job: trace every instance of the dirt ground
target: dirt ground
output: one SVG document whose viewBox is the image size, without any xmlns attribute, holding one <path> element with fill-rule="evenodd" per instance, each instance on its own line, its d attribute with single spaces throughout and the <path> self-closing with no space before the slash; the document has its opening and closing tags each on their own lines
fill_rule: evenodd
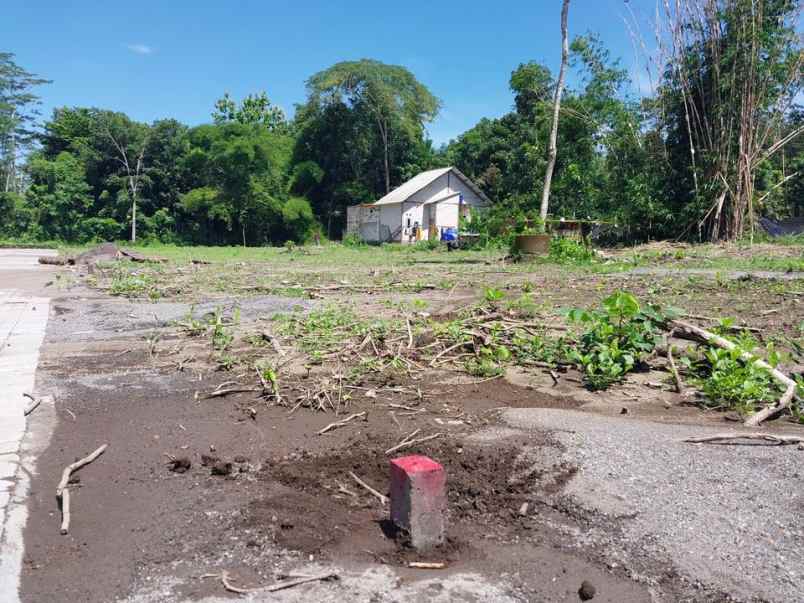
<svg viewBox="0 0 804 603">
<path fill-rule="evenodd" d="M 332 304 L 357 307 L 363 315 L 383 315 L 392 304 L 417 302 L 431 313 L 446 315 L 478 300 L 480 281 L 513 291 L 532 286 L 543 313 L 570 305 L 589 306 L 622 284 L 645 299 L 670 299 L 691 314 L 720 316 L 727 312 L 770 336 L 796 338 L 804 314 L 798 304 L 803 282 L 761 279 L 621 273 L 570 275 L 555 267 L 495 271 L 483 262 L 483 272 L 440 288 L 419 290 L 326 291 L 312 300 L 226 286 L 216 291 L 199 285 L 194 294 L 173 275 L 174 294 L 151 301 L 108 296 L 93 275 L 68 270 L 55 299 L 37 379 L 37 392 L 54 394 L 57 422 L 32 480 L 21 591 L 24 601 L 174 601 L 236 598 L 218 579 L 201 577 L 226 570 L 238 586 L 259 586 L 322 568 L 334 569 L 342 579 L 299 586 L 280 593 L 249 595 L 250 600 L 439 600 L 577 601 L 584 580 L 595 586 L 594 601 L 729 601 L 782 600 L 786 588 L 730 591 L 726 580 L 695 574 L 659 546 L 647 547 L 624 536 L 631 518 L 576 503 L 567 493 L 579 484 L 584 465 L 565 442 L 574 429 L 515 428 L 502 417 L 506 409 L 544 409 L 621 422 L 724 429 L 734 426 L 723 413 L 700 411 L 673 392 L 661 367 L 637 374 L 605 393 L 584 390 L 574 369 L 551 376 L 547 369 L 510 368 L 501 378 L 475 378 L 448 366 L 423 372 L 412 371 L 388 384 L 368 375 L 335 413 L 292 404 L 321 372 L 346 370 L 330 361 L 320 368 L 291 364 L 286 406 L 273 403 L 254 391 L 207 398 L 222 383 L 254 383 L 253 369 L 237 365 L 225 371 L 176 325 L 188 312 L 200 315 L 221 306 L 238 307 L 242 334 L 263 328 L 266 315 Z M 398 542 L 381 503 L 354 481 L 350 473 L 387 494 L 389 449 L 415 431 L 441 436 L 397 454 L 423 453 L 443 463 L 448 473 L 449 531 L 445 547 L 422 556 Z M 103 457 L 78 472 L 72 488 L 73 519 L 69 535 L 61 536 L 54 487 L 64 466 L 103 443 L 110 445 Z M 375 278 L 371 270 L 352 267 L 324 276 L 325 268 L 293 266 L 283 287 L 294 287 L 302 270 L 316 283 Z M 408 568 L 409 561 L 445 561 L 444 570 L 426 571 Z M 319 436 L 318 431 L 349 414 L 366 411 L 366 415 Z M 781 419 L 768 429 L 799 434 L 801 429 Z M 215 281 L 197 274 L 214 267 L 192 267 L 195 284 Z M 436 279 L 437 266 L 428 266 L 422 280 Z M 792 575 L 792 589 L 804 585 L 801 573 Z M 173 471 L 172 460 L 180 460 L 184 470 Z M 280 344 L 289 350 L 295 343 L 284 338 Z M 802 484 L 797 472 L 789 487 Z"/>
</svg>

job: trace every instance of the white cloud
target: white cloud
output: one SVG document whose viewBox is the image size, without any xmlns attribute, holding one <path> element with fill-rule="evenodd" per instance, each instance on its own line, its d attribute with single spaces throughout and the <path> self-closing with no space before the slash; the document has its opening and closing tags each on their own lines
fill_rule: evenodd
<svg viewBox="0 0 804 603">
<path fill-rule="evenodd" d="M 136 44 L 127 44 L 126 48 L 132 52 L 142 55 L 148 55 L 153 53 L 154 49 L 150 46 L 143 44 L 138 43 Z"/>
</svg>

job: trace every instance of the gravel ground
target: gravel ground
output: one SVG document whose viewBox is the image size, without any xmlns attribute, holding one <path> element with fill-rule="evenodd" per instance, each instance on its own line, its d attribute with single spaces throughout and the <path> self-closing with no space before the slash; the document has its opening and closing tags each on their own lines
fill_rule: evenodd
<svg viewBox="0 0 804 603">
<path fill-rule="evenodd" d="M 546 409 L 513 409 L 504 412 L 504 420 L 517 429 L 555 430 L 553 435 L 567 448 L 563 453 L 556 449 L 556 458 L 542 460 L 546 465 L 567 462 L 578 465 L 579 471 L 560 496 L 581 507 L 621 522 L 626 543 L 650 555 L 667 558 L 694 583 L 699 581 L 719 588 L 737 598 L 753 599 L 757 597 L 773 601 L 800 601 L 804 587 L 804 530 L 801 523 L 804 507 L 804 453 L 796 447 L 692 445 L 679 440 L 715 431 L 701 427 L 659 424 L 635 420 L 600 417 L 574 411 Z"/>
<path fill-rule="evenodd" d="M 47 338 L 50 343 L 69 341 L 93 341 L 106 339 L 112 334 L 131 333 L 162 327 L 183 319 L 191 312 L 194 318 L 200 319 L 220 308 L 225 316 L 230 316 L 235 307 L 240 309 L 242 321 L 251 321 L 260 316 L 269 317 L 278 312 L 288 312 L 296 308 L 308 308 L 313 305 L 309 300 L 272 296 L 265 296 L 258 298 L 235 299 L 228 297 L 213 301 L 196 304 L 173 302 L 157 302 L 135 301 L 119 298 L 111 301 L 105 297 L 95 299 L 88 298 L 75 302 L 64 303 L 54 302 L 55 315 L 51 320 Z"/>
</svg>

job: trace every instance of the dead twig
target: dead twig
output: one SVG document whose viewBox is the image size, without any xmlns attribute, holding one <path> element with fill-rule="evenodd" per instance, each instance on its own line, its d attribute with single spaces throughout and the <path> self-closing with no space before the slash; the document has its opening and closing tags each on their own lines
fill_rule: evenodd
<svg viewBox="0 0 804 603">
<path fill-rule="evenodd" d="M 411 562 L 408 564 L 408 568 L 433 570 L 444 569 L 448 566 L 445 562 Z"/>
<path fill-rule="evenodd" d="M 108 446 L 108 444 L 104 444 L 85 457 L 76 461 L 68 466 L 63 470 L 61 479 L 57 487 L 56 496 L 60 498 L 68 483 L 70 477 L 73 472 L 92 462 L 102 454 L 104 453 Z"/>
<path fill-rule="evenodd" d="M 768 445 L 776 445 L 778 446 L 800 444 L 804 443 L 804 437 L 794 436 L 788 436 L 765 433 L 724 433 L 710 436 L 685 438 L 682 442 L 693 443 L 701 443 L 729 445 L 749 445 L 748 442 L 742 440 L 767 442 Z"/>
<path fill-rule="evenodd" d="M 342 427 L 346 425 L 351 421 L 357 418 L 364 418 L 364 420 L 367 420 L 367 411 L 356 413 L 340 421 L 335 422 L 331 423 L 322 429 L 318 431 L 318 435 L 322 435 L 326 433 L 339 427 Z"/>
<path fill-rule="evenodd" d="M 464 346 L 468 342 L 461 342 L 447 348 L 435 356 L 430 362 L 430 366 L 435 366 L 436 362 L 443 356 L 448 353 L 460 347 Z"/>
<path fill-rule="evenodd" d="M 68 534 L 71 519 L 70 510 L 70 494 L 69 489 L 64 489 L 61 495 L 61 501 L 62 519 L 60 527 L 60 533 L 64 535 Z"/>
<path fill-rule="evenodd" d="M 258 392 L 262 390 L 254 388 L 238 387 L 236 388 L 232 388 L 217 390 L 210 393 L 204 396 L 204 399 L 208 399 L 227 396 L 227 395 L 237 393 Z"/>
<path fill-rule="evenodd" d="M 385 454 L 391 454 L 398 451 L 408 447 L 430 441 L 446 434 L 439 432 L 432 435 L 421 438 L 415 440 L 411 439 L 406 440 L 391 448 L 385 451 Z"/>
<path fill-rule="evenodd" d="M 379 499 L 382 505 L 386 505 L 388 502 L 388 498 L 384 495 L 380 493 L 360 479 L 357 475 L 350 471 L 349 474 L 359 485 L 365 489 L 370 493 Z"/>
<path fill-rule="evenodd" d="M 344 486 L 341 482 L 337 481 L 338 488 L 338 492 L 343 493 L 356 498 L 359 496 Z"/>
<path fill-rule="evenodd" d="M 228 571 L 224 570 L 217 574 L 205 574 L 201 576 L 202 579 L 211 578 L 219 578 L 225 590 L 238 594 L 248 594 L 262 589 L 259 588 L 244 588 L 238 587 L 231 583 L 229 579 L 230 576 Z"/>
<path fill-rule="evenodd" d="M 269 586 L 264 589 L 269 592 L 274 592 L 307 583 L 316 581 L 337 580 L 339 579 L 339 574 L 331 572 L 314 575 L 301 577 L 280 582 Z"/>
<path fill-rule="evenodd" d="M 43 399 L 42 397 L 38 398 L 34 398 L 31 394 L 23 393 L 23 396 L 29 398 L 31 402 L 24 410 L 24 416 L 30 415 L 41 403 Z"/>
<path fill-rule="evenodd" d="M 82 467 L 92 462 L 106 450 L 109 444 L 104 444 L 89 455 L 69 465 L 63 470 L 62 477 L 57 487 L 56 494 L 57 500 L 61 502 L 62 520 L 60 527 L 60 533 L 64 535 L 68 534 L 71 519 L 70 508 L 70 493 L 67 487 L 71 474 Z"/>
<path fill-rule="evenodd" d="M 671 373 L 675 383 L 676 392 L 683 395 L 684 391 L 684 388 L 673 356 L 672 347 L 669 341 L 673 336 L 676 330 L 671 330 L 669 334 L 664 338 L 664 342 L 666 351 L 666 355 Z"/>
</svg>

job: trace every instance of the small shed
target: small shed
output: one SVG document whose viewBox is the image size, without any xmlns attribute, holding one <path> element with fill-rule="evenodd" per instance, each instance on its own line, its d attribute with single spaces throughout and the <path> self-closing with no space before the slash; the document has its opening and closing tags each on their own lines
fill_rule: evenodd
<svg viewBox="0 0 804 603">
<path fill-rule="evenodd" d="M 372 204 L 355 205 L 347 208 L 347 235 L 356 235 L 366 242 L 400 242 L 405 243 L 434 238 L 438 239 L 444 229 L 458 227 L 460 215 L 468 217 L 471 208 L 483 209 L 492 203 L 476 184 L 454 167 L 447 167 L 420 173 Z"/>
</svg>

